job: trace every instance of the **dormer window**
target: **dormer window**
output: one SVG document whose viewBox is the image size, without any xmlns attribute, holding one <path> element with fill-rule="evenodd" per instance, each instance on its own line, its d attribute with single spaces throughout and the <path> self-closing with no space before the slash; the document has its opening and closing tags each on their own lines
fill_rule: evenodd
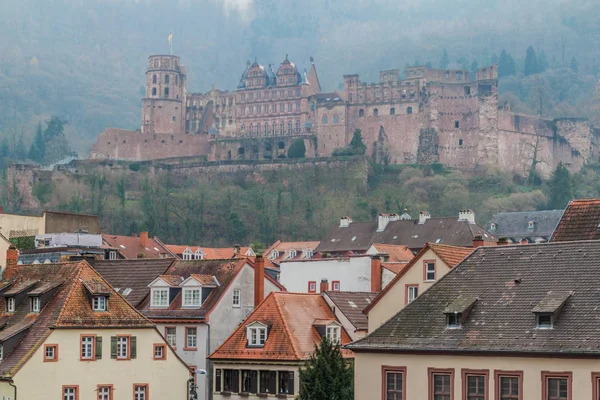
<svg viewBox="0 0 600 400">
<path fill-rule="evenodd" d="M 279 251 L 277 250 L 273 250 L 270 255 L 270 260 L 274 260 L 278 258 L 279 256 Z"/>
<path fill-rule="evenodd" d="M 340 342 L 340 327 L 335 325 L 330 325 L 332 326 L 327 326 L 326 331 L 326 336 L 331 342 L 335 344 Z"/>
<path fill-rule="evenodd" d="M 535 225 L 535 222 L 533 221 L 529 221 L 528 224 L 528 228 L 529 230 L 533 230 Z"/>
<path fill-rule="evenodd" d="M 4 345 L 0 344 L 0 361 L 4 360 L 3 359 L 3 346 Z"/>
<path fill-rule="evenodd" d="M 107 297 L 105 296 L 94 296 L 93 299 L 93 311 L 106 311 L 107 309 Z"/>
<path fill-rule="evenodd" d="M 38 297 L 32 297 L 31 300 L 31 311 L 35 313 L 39 313 L 40 311 L 40 298 Z"/>
<path fill-rule="evenodd" d="M 169 303 L 169 288 L 153 288 L 151 292 L 151 307 L 168 307 Z"/>
<path fill-rule="evenodd" d="M 255 322 L 255 323 L 247 326 L 247 339 L 249 347 L 263 347 L 265 344 L 267 336 L 267 326 L 259 322 Z"/>
<path fill-rule="evenodd" d="M 203 260 L 204 258 L 204 253 L 200 250 L 202 249 L 198 249 L 194 254 L 194 258 L 197 260 Z"/>
<path fill-rule="evenodd" d="M 459 313 L 455 313 L 453 314 L 447 314 L 447 327 L 450 329 L 457 329 L 461 328 L 461 323 L 462 315 Z"/>
<path fill-rule="evenodd" d="M 192 260 L 193 253 L 192 252 L 189 248 L 186 248 L 182 255 L 183 256 L 183 260 Z"/>
<path fill-rule="evenodd" d="M 10 313 L 14 313 L 15 309 L 15 299 L 14 297 L 11 297 L 7 298 L 7 312 Z"/>
<path fill-rule="evenodd" d="M 540 313 L 536 315 L 536 323 L 538 329 L 552 329 L 553 327 L 553 321 L 554 319 L 552 314 L 548 313 Z"/>
<path fill-rule="evenodd" d="M 477 298 L 472 297 L 468 296 L 460 296 L 447 306 L 443 313 L 446 315 L 447 325 L 447 329 L 460 329 L 467 319 L 472 309 L 475 305 Z"/>
<path fill-rule="evenodd" d="M 304 252 L 304 257 L 305 259 L 309 259 L 313 257 L 313 250 L 311 249 L 305 249 Z"/>
<path fill-rule="evenodd" d="M 201 288 L 183 288 L 183 307 L 201 307 Z"/>
<path fill-rule="evenodd" d="M 491 223 L 490 226 L 490 231 L 496 231 L 497 225 L 495 223 Z"/>
<path fill-rule="evenodd" d="M 297 255 L 297 253 L 295 249 L 291 249 L 288 254 L 287 258 L 290 259 L 292 259 L 296 257 Z"/>
</svg>

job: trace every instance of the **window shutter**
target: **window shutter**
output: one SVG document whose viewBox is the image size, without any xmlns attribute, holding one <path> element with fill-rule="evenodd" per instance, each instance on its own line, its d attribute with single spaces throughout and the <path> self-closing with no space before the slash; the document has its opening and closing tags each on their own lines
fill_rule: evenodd
<svg viewBox="0 0 600 400">
<path fill-rule="evenodd" d="M 102 337 L 96 337 L 96 357 L 94 357 L 98 360 L 102 359 Z"/>
<path fill-rule="evenodd" d="M 135 359 L 137 355 L 137 341 L 135 336 L 133 336 L 130 338 L 130 342 L 131 348 L 130 357 L 131 359 Z"/>
<path fill-rule="evenodd" d="M 117 338 L 116 336 L 112 336 L 111 339 L 111 357 L 112 359 L 116 359 L 117 357 Z"/>
</svg>

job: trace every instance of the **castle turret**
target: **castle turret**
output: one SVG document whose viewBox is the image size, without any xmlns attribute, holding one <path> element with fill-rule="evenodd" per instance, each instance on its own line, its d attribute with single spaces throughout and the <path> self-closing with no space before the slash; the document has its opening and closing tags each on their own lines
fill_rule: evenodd
<svg viewBox="0 0 600 400">
<path fill-rule="evenodd" d="M 185 67 L 181 66 L 179 57 L 171 55 L 154 55 L 149 57 L 148 68 L 146 74 L 146 90 L 145 97 L 142 101 L 142 133 L 171 134 L 184 134 L 185 128 L 186 80 Z"/>
</svg>

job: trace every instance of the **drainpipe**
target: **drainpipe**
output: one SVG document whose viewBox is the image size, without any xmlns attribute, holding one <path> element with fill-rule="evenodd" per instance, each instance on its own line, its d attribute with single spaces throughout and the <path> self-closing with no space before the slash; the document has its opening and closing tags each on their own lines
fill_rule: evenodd
<svg viewBox="0 0 600 400">
<path fill-rule="evenodd" d="M 15 383 L 11 377 L 8 381 L 9 385 L 14 388 L 14 400 L 17 400 L 17 386 L 13 384 Z"/>
</svg>

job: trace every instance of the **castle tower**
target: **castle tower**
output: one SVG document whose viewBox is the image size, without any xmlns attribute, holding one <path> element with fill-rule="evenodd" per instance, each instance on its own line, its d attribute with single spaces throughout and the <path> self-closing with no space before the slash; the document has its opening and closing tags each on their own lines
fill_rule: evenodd
<svg viewBox="0 0 600 400">
<path fill-rule="evenodd" d="M 152 134 L 166 134 L 177 135 L 185 133 L 186 80 L 185 67 L 180 65 L 180 58 L 172 55 L 154 55 L 149 57 L 148 68 L 146 74 L 146 92 L 142 104 L 142 132 Z"/>
</svg>

